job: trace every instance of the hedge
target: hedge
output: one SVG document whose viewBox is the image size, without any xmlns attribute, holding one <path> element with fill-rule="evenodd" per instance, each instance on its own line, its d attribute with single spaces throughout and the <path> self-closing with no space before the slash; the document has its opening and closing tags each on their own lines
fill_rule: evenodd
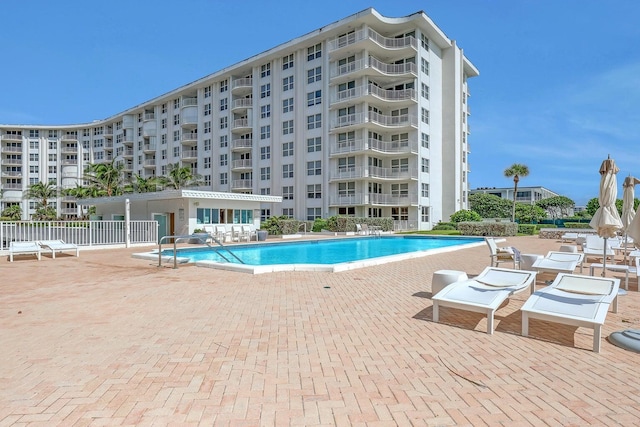
<svg viewBox="0 0 640 427">
<path fill-rule="evenodd" d="M 518 234 L 534 235 L 536 230 L 536 225 L 532 224 L 519 224 L 518 227 Z"/>
<path fill-rule="evenodd" d="M 475 236 L 513 236 L 517 235 L 518 229 L 518 224 L 513 222 L 508 222 L 462 222 L 458 223 L 458 229 L 462 235 Z"/>
</svg>

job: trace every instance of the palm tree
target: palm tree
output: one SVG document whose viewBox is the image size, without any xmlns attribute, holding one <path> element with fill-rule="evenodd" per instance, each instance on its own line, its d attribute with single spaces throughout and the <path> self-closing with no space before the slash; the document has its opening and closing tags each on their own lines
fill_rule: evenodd
<svg viewBox="0 0 640 427">
<path fill-rule="evenodd" d="M 517 189 L 519 181 L 521 177 L 525 177 L 529 175 L 529 169 L 527 165 L 522 164 L 514 163 L 509 168 L 505 169 L 504 174 L 505 177 L 509 178 L 513 177 L 514 185 L 513 201 L 512 214 L 512 222 L 515 222 L 515 210 Z"/>
<path fill-rule="evenodd" d="M 116 157 L 109 163 L 105 163 L 89 164 L 85 172 L 84 178 L 90 182 L 98 191 L 102 195 L 110 197 L 123 194 L 123 184 L 124 178 L 123 173 L 124 167 L 124 163 L 116 161 Z"/>
<path fill-rule="evenodd" d="M 134 174 L 131 179 L 129 186 L 133 192 L 139 193 L 154 192 L 158 190 L 158 186 L 160 183 L 160 179 L 154 176 L 145 178 L 138 174 Z"/>
<path fill-rule="evenodd" d="M 18 204 L 12 204 L 14 205 L 7 206 L 3 211 L 1 215 L 1 216 L 9 218 L 10 220 L 14 220 L 17 221 L 21 219 L 22 214 L 22 210 L 20 205 Z"/>
<path fill-rule="evenodd" d="M 26 198 L 29 199 L 38 200 L 38 205 L 42 207 L 48 207 L 48 200 L 57 197 L 59 192 L 58 188 L 50 183 L 45 183 L 39 182 L 34 184 L 30 185 L 26 193 Z"/>
<path fill-rule="evenodd" d="M 163 185 L 168 188 L 179 189 L 186 187 L 190 187 L 202 185 L 203 181 L 201 176 L 193 173 L 190 167 L 186 166 L 180 166 L 178 163 L 168 165 L 168 171 L 167 176 L 160 178 Z"/>
</svg>

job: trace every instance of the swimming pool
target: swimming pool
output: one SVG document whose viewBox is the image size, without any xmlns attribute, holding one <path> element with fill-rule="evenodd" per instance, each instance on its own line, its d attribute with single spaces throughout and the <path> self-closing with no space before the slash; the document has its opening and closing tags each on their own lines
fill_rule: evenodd
<svg viewBox="0 0 640 427">
<path fill-rule="evenodd" d="M 257 273 L 280 271 L 341 271 L 437 253 L 459 249 L 484 243 L 482 238 L 463 237 L 405 235 L 401 236 L 359 237 L 311 240 L 281 243 L 267 243 L 239 245 L 231 245 L 220 248 L 203 247 L 178 249 L 176 255 L 180 262 L 194 263 L 198 266 Z M 173 249 L 162 250 L 163 259 L 173 259 Z M 157 260 L 158 255 L 156 250 L 155 255 Z"/>
</svg>

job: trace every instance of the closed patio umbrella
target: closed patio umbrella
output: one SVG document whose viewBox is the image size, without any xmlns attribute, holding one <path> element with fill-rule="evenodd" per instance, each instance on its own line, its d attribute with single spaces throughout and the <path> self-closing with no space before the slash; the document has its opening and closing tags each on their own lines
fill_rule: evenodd
<svg viewBox="0 0 640 427">
<path fill-rule="evenodd" d="M 607 239 L 615 237 L 617 233 L 623 226 L 622 221 L 615 205 L 617 194 L 617 182 L 616 175 L 620 169 L 616 165 L 614 160 L 609 157 L 602 162 L 599 172 L 601 176 L 599 191 L 599 202 L 600 206 L 595 213 L 589 225 L 596 230 L 597 234 L 604 239 L 603 262 L 603 271 L 602 275 L 605 276 L 606 267 L 607 245 Z"/>
<path fill-rule="evenodd" d="M 636 184 L 640 183 L 640 180 L 632 176 L 628 176 L 623 183 L 623 198 L 622 215 L 621 219 L 623 224 L 623 228 L 625 233 L 624 254 L 624 260 L 626 265 L 627 250 L 626 250 L 629 228 L 636 214 L 634 209 L 635 187 Z"/>
</svg>

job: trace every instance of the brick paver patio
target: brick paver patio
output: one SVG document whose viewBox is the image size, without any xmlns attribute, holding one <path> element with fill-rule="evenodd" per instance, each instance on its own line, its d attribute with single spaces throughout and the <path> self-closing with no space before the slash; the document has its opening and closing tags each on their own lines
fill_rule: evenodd
<svg viewBox="0 0 640 427">
<path fill-rule="evenodd" d="M 592 353 L 592 330 L 531 321 L 531 339 L 520 336 L 521 318 L 519 310 L 528 294 L 517 294 L 496 313 L 496 332 L 486 335 L 486 320 L 482 315 L 443 308 L 441 323 L 433 323 L 430 284 L 432 273 L 439 269 L 458 269 L 476 275 L 489 263 L 488 248 L 484 246 L 340 273 L 287 272 L 257 275 L 220 271 L 190 266 L 157 268 L 152 262 L 131 258 L 130 254 L 142 249 L 82 250 L 80 258 L 62 255 L 55 259 L 22 257 L 10 264 L 4 255 L 0 261 L 0 425 L 193 425 L 246 426 L 547 425 L 637 425 L 640 419 L 640 355 L 614 346 L 604 339 L 613 331 L 638 327 L 640 320 L 640 297 L 635 276 L 630 280 L 630 294 L 621 298 L 619 313 L 609 313 L 603 332 L 602 353 Z M 560 242 L 532 237 L 515 237 L 507 240 L 522 251 L 542 254 L 559 247 Z"/>
</svg>

